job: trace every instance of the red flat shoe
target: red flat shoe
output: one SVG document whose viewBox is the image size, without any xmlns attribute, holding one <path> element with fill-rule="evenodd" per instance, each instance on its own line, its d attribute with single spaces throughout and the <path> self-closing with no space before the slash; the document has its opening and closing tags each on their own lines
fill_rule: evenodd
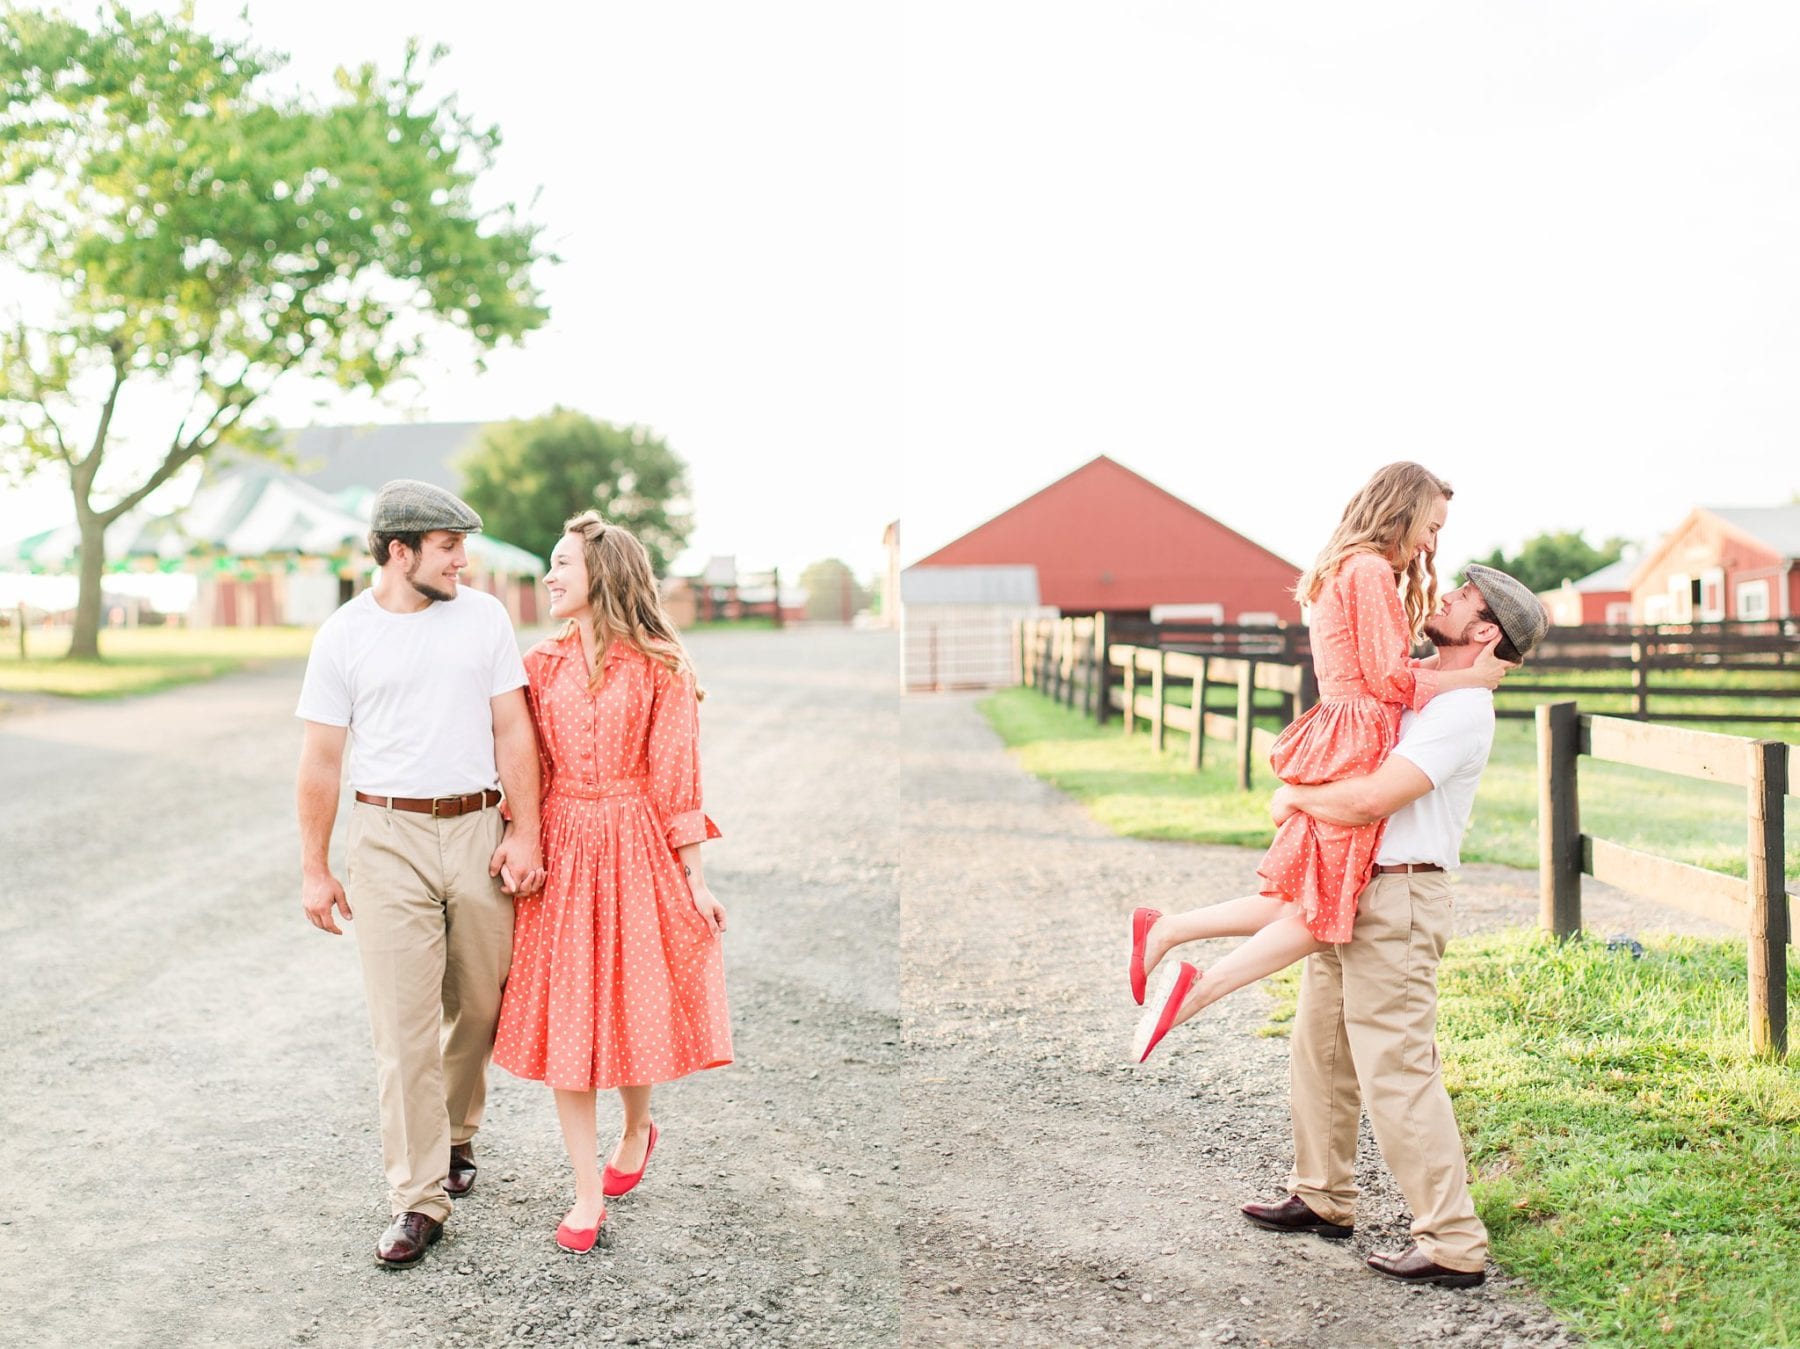
<svg viewBox="0 0 1800 1349">
<path fill-rule="evenodd" d="M 578 1254 L 586 1254 L 598 1246 L 604 1248 L 610 1246 L 610 1240 L 605 1230 L 607 1213 L 603 1212 L 596 1226 L 591 1229 L 575 1229 L 565 1223 L 559 1224 L 555 1236 L 556 1244 L 565 1251 Z"/>
<path fill-rule="evenodd" d="M 620 1197 L 636 1187 L 644 1174 L 658 1138 L 658 1128 L 652 1123 L 643 1164 L 634 1173 L 625 1173 L 614 1168 L 609 1164 L 603 1170 L 603 1194 L 609 1198 Z"/>
<path fill-rule="evenodd" d="M 1155 921 L 1161 917 L 1160 911 L 1146 907 L 1139 907 L 1133 910 L 1131 917 L 1131 947 L 1128 971 L 1132 997 L 1139 1006 L 1143 1005 L 1145 997 L 1146 973 L 1144 965 L 1147 939 L 1150 930 Z"/>
<path fill-rule="evenodd" d="M 1150 999 L 1134 1033 L 1132 1050 L 1137 1062 L 1142 1063 L 1171 1028 L 1178 1011 L 1201 972 L 1189 962 L 1182 961 L 1161 975 L 1161 984 L 1155 996 Z"/>
</svg>

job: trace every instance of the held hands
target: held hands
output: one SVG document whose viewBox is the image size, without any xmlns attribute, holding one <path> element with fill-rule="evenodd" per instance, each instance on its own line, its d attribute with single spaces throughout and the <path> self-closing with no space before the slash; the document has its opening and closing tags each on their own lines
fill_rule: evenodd
<svg viewBox="0 0 1800 1349">
<path fill-rule="evenodd" d="M 345 921 L 351 921 L 353 917 L 345 892 L 335 877 L 328 870 L 320 873 L 308 873 L 303 877 L 302 898 L 303 908 L 309 921 L 317 928 L 334 935 L 343 935 L 333 917 L 333 908 L 339 909 Z"/>
<path fill-rule="evenodd" d="M 534 831 L 529 835 L 517 832 L 509 821 L 501 842 L 490 858 L 489 875 L 500 877 L 502 891 L 516 898 L 528 897 L 539 892 L 546 878 L 539 842 Z"/>
</svg>

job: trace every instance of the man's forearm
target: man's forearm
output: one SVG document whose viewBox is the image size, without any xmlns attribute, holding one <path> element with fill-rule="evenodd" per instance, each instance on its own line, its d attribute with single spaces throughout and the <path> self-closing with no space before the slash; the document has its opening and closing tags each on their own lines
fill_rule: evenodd
<svg viewBox="0 0 1800 1349">
<path fill-rule="evenodd" d="M 329 871 L 329 841 L 335 821 L 340 789 L 339 778 L 320 769 L 309 767 L 299 773 L 296 795 L 303 871 L 308 874 L 322 874 Z"/>
<path fill-rule="evenodd" d="M 1299 810 L 1316 819 L 1342 825 L 1359 826 L 1384 818 L 1383 814 L 1374 811 L 1370 793 L 1361 779 L 1353 778 L 1331 783 L 1290 787 L 1292 799 Z"/>
<path fill-rule="evenodd" d="M 496 735 L 496 760 L 513 827 L 535 838 L 539 829 L 541 808 L 541 779 L 537 743 L 530 725 L 527 721 L 521 729 L 509 729 Z"/>
</svg>

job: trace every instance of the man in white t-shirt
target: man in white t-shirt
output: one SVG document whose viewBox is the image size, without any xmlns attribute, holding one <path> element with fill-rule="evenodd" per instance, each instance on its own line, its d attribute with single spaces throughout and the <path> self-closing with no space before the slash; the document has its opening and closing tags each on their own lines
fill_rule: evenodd
<svg viewBox="0 0 1800 1349">
<path fill-rule="evenodd" d="M 374 500 L 369 545 L 379 569 L 375 584 L 331 614 L 315 635 L 297 711 L 306 726 L 297 789 L 303 868 L 303 908 L 315 927 L 340 935 L 333 910 L 355 923 L 376 1053 L 383 1156 L 394 1219 L 377 1243 L 376 1260 L 391 1267 L 414 1263 L 439 1237 L 453 1201 L 474 1184 L 473 1138 L 484 1109 L 487 1072 L 512 945 L 513 898 L 541 887 L 538 749 L 523 690 L 527 680 L 514 631 L 503 606 L 490 595 L 459 585 L 466 533 L 481 529 L 480 517 L 456 496 L 429 484 L 400 480 L 386 484 Z M 339 799 L 346 739 L 355 801 L 349 829 L 347 891 L 330 870 L 328 850 Z M 499 810 L 502 785 L 511 823 Z"/>
<path fill-rule="evenodd" d="M 1403 1281 L 1464 1288 L 1484 1281 L 1487 1235 L 1470 1198 L 1462 1141 L 1443 1081 L 1436 1042 L 1437 968 L 1453 925 L 1448 871 L 1459 865 L 1459 848 L 1494 735 L 1493 695 L 1484 688 L 1437 694 L 1420 712 L 1404 712 L 1397 747 L 1376 773 L 1335 783 L 1278 789 L 1271 805 L 1277 824 L 1295 810 L 1350 826 L 1387 818 L 1374 878 L 1360 891 L 1353 940 L 1307 957 L 1291 1051 L 1291 1108 L 1295 1155 L 1286 1201 L 1244 1205 L 1243 1213 L 1261 1227 L 1341 1238 L 1351 1235 L 1357 1190 L 1354 1171 L 1360 1111 L 1366 1102 L 1375 1139 L 1412 1212 L 1413 1244 L 1398 1254 L 1375 1252 L 1367 1261 L 1377 1272 Z M 1470 565 L 1466 584 L 1446 596 L 1424 630 L 1438 649 L 1438 669 L 1462 669 L 1498 637 L 1497 656 L 1516 665 L 1538 643 L 1548 624 L 1543 607 L 1520 581 L 1490 568 Z"/>
</svg>

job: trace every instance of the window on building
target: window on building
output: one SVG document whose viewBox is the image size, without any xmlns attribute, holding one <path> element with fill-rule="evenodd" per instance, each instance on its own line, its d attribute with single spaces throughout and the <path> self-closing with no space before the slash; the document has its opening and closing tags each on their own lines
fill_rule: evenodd
<svg viewBox="0 0 1800 1349">
<path fill-rule="evenodd" d="M 1607 625 L 1628 626 L 1631 622 L 1631 605 L 1629 601 L 1618 601 L 1607 603 L 1604 620 Z"/>
<path fill-rule="evenodd" d="M 1694 598 L 1700 621 L 1721 621 L 1725 616 L 1725 577 L 1722 569 L 1714 568 L 1702 574 L 1694 583 Z"/>
<path fill-rule="evenodd" d="M 1750 621 L 1770 618 L 1770 586 L 1767 578 L 1753 581 L 1740 582 L 1736 588 L 1736 617 Z"/>
<path fill-rule="evenodd" d="M 1678 573 L 1669 577 L 1667 584 L 1669 601 L 1667 616 L 1660 621 L 1672 623 L 1688 623 L 1692 621 L 1697 595 L 1697 582 L 1686 574 Z"/>
</svg>

